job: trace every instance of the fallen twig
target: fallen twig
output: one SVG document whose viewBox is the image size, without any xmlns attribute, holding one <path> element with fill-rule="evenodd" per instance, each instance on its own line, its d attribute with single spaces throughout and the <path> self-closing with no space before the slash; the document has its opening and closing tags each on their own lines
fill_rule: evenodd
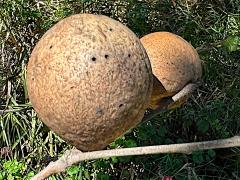
<svg viewBox="0 0 240 180">
<path fill-rule="evenodd" d="M 32 178 L 32 180 L 43 180 L 51 175 L 65 171 L 66 168 L 72 165 L 80 162 L 86 160 L 91 160 L 95 159 L 102 158 L 117 156 L 143 155 L 151 154 L 170 153 L 176 153 L 191 154 L 193 151 L 202 150 L 235 147 L 240 147 L 240 136 L 236 136 L 226 139 L 222 139 L 210 141 L 197 142 L 189 143 L 178 144 L 162 145 L 153 146 L 139 147 L 129 148 L 117 149 L 105 150 L 89 152 L 82 152 L 76 149 L 66 151 L 64 155 L 58 160 L 54 162 L 50 162 L 48 166 L 37 174 L 37 175 Z"/>
</svg>

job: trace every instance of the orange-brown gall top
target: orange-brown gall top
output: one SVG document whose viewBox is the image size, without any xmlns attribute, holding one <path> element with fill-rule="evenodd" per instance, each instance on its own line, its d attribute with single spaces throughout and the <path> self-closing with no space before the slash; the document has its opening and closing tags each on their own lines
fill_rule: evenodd
<svg viewBox="0 0 240 180">
<path fill-rule="evenodd" d="M 151 101 L 149 107 L 155 109 L 160 105 L 163 98 L 170 97 L 176 94 L 188 84 L 197 82 L 200 80 L 202 73 L 201 62 L 197 52 L 190 43 L 185 40 L 179 36 L 172 33 L 166 32 L 155 32 L 145 36 L 140 39 L 143 45 L 146 50 L 150 60 L 154 77 L 153 89 L 151 97 Z"/>
<path fill-rule="evenodd" d="M 141 120 L 147 107 L 151 93 L 152 87 L 152 73 L 150 63 L 146 53 L 138 38 L 126 27 L 120 23 L 106 16 L 86 14 L 77 14 L 64 19 L 47 31 L 34 48 L 30 58 L 27 70 L 27 85 L 30 99 L 34 108 L 45 124 L 58 134 L 65 140 L 83 151 L 90 151 L 104 148 L 116 138 L 138 124 Z"/>
</svg>

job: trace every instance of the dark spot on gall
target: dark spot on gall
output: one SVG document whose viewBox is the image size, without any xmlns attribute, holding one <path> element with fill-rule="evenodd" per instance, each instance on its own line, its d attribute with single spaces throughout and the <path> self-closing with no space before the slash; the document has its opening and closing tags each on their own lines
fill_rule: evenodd
<svg viewBox="0 0 240 180">
<path fill-rule="evenodd" d="M 92 57 L 92 61 L 96 61 L 96 57 Z"/>
<path fill-rule="evenodd" d="M 131 56 L 131 54 L 128 54 L 129 59 Z"/>
<path fill-rule="evenodd" d="M 104 114 L 102 109 L 101 108 L 97 108 L 96 111 L 97 118 L 98 117 L 100 117 Z"/>
<path fill-rule="evenodd" d="M 51 50 L 53 46 L 51 44 L 50 48 Z"/>
<path fill-rule="evenodd" d="M 112 27 L 111 29 L 110 27 L 109 31 L 113 31 Z"/>
<path fill-rule="evenodd" d="M 109 55 L 106 54 L 105 57 L 105 59 L 108 59 Z"/>
<path fill-rule="evenodd" d="M 124 105 L 122 104 L 120 104 L 119 107 L 120 108 Z"/>
</svg>

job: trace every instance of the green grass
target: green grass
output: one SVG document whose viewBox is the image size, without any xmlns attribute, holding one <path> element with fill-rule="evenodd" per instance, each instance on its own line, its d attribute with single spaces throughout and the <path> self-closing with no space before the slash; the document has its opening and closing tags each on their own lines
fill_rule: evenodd
<svg viewBox="0 0 240 180">
<path fill-rule="evenodd" d="M 71 147 L 64 142 L 47 128 L 39 119 L 29 103 L 26 87 L 26 67 L 30 53 L 38 40 L 52 25 L 68 15 L 85 12 L 107 15 L 125 24 L 140 37 L 153 31 L 170 31 L 183 37 L 197 48 L 203 63 L 204 73 L 202 86 L 194 94 L 185 106 L 162 114 L 151 121 L 143 124 L 112 143 L 108 148 L 123 147 L 128 147 L 199 141 L 230 137 L 240 133 L 240 12 L 240 0 L 212 0 L 208 1 L 200 0 L 187 1 L 183 0 L 162 1 L 132 0 L 127 1 L 119 0 L 115 1 L 95 0 L 48 0 L 42 1 L 20 0 L 5 0 L 0 2 L 0 109 L 24 109 L 20 111 L 4 113 L 0 118 L 0 148 L 7 147 L 9 151 L 0 153 L 1 164 L 20 163 L 18 171 L 23 171 L 21 179 L 29 173 L 36 172 L 50 161 L 55 159 L 65 151 Z M 82 164 L 69 168 L 67 172 L 53 177 L 52 179 L 98 179 L 160 179 L 164 176 L 170 175 L 178 179 L 240 179 L 240 148 L 231 148 L 221 150 L 197 152 L 191 155 L 169 154 L 149 156 L 123 157 L 103 159 L 80 163 Z M 13 174 L 10 166 L 0 165 L 0 175 L 5 172 L 4 179 Z"/>
</svg>

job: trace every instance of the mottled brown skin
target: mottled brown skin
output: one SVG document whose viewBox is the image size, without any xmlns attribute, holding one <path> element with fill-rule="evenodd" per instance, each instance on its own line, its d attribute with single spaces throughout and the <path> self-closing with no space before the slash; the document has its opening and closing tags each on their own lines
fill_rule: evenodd
<svg viewBox="0 0 240 180">
<path fill-rule="evenodd" d="M 152 66 L 152 70 L 154 75 L 153 89 L 149 106 L 149 108 L 156 109 L 160 107 L 166 99 L 170 98 L 175 95 L 179 92 L 185 87 L 189 84 L 193 84 L 189 90 L 189 93 L 181 93 L 184 95 L 181 98 L 169 105 L 169 109 L 177 107 L 184 103 L 193 90 L 194 84 L 197 84 L 201 77 L 202 73 L 201 62 L 198 55 L 197 51 L 185 40 L 179 36 L 172 33 L 166 32 L 155 32 L 145 36 L 140 39 L 143 45 L 146 50 L 150 60 Z M 188 90 L 186 87 L 184 91 Z"/>
<path fill-rule="evenodd" d="M 27 70 L 27 84 L 30 99 L 34 108 L 46 125 L 68 142 L 83 151 L 89 151 L 102 149 L 115 139 L 140 122 L 148 105 L 152 87 L 152 75 L 150 63 L 146 53 L 138 38 L 126 27 L 120 23 L 105 16 L 85 14 L 78 14 L 69 17 L 61 21 L 48 30 L 37 44 L 32 53 L 29 62 Z"/>
</svg>

